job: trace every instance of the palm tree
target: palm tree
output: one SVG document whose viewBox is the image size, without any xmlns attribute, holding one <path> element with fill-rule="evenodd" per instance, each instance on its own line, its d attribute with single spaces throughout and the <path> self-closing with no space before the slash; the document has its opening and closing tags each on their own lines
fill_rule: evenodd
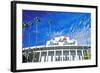
<svg viewBox="0 0 100 73">
<path fill-rule="evenodd" d="M 33 25 L 31 21 L 28 23 L 29 29 L 28 33 L 29 35 L 29 41 L 28 46 L 29 44 L 29 50 L 30 48 L 31 44 L 30 46 L 31 42 L 30 43 L 31 38 L 30 40 L 31 34 L 31 26 Z"/>
<path fill-rule="evenodd" d="M 31 34 L 31 26 L 33 25 L 32 21 L 27 22 L 29 23 L 23 23 L 22 26 L 23 30 L 24 29 L 28 27 L 29 28 L 28 31 L 28 39 L 29 37 L 28 45 L 30 50 L 31 42 L 31 38 L 30 40 Z M 39 17 L 35 17 L 36 24 L 37 24 L 40 22 L 40 18 Z M 37 33 L 36 35 L 36 44 L 37 42 Z M 36 33 L 37 31 L 37 25 L 36 26 Z M 27 60 L 29 59 L 28 57 Z M 33 52 L 34 54 L 34 51 Z M 33 61 L 34 61 L 34 60 L 33 59 Z"/>
<path fill-rule="evenodd" d="M 38 25 L 39 21 L 40 23 L 40 19 L 37 15 L 35 18 L 36 24 L 36 49 L 37 47 L 37 33 L 38 27 L 37 29 Z"/>
<path fill-rule="evenodd" d="M 48 21 L 49 27 L 49 36 L 51 39 L 51 27 L 52 21 L 50 20 Z"/>
<path fill-rule="evenodd" d="M 28 36 L 29 40 L 28 45 L 30 50 L 30 39 L 31 41 L 30 37 L 31 31 L 32 22 L 31 21 L 27 23 L 24 23 L 23 22 L 22 27 L 25 31 L 25 28 L 29 27 L 28 33 L 29 37 Z M 24 33 L 23 34 L 24 36 Z"/>
<path fill-rule="evenodd" d="M 32 22 L 27 22 L 29 23 L 23 23 L 22 26 L 23 30 L 25 30 L 25 28 L 29 27 L 28 33 L 29 37 L 28 36 L 29 40 L 28 45 L 30 50 L 30 36 L 31 30 Z M 29 58 L 28 54 L 27 53 L 26 62 L 28 62 Z M 24 32 L 22 35 L 24 36 Z"/>
<path fill-rule="evenodd" d="M 26 26 L 26 24 L 24 22 L 22 25 L 22 28 L 25 28 Z"/>
<path fill-rule="evenodd" d="M 29 27 L 28 33 L 29 37 L 28 36 L 29 40 L 28 42 L 29 50 L 31 45 L 29 44 L 31 44 L 30 40 L 31 41 L 30 37 L 32 36 L 30 36 L 31 32 L 31 26 L 33 25 L 32 21 L 29 21 L 27 24 L 25 23 L 24 22 L 22 26 L 24 30 L 26 27 Z M 35 17 L 36 25 L 36 33 L 38 29 L 37 30 L 37 25 L 40 21 L 40 19 L 37 15 L 37 17 Z M 36 35 L 36 45 L 37 43 L 37 33 Z"/>
</svg>

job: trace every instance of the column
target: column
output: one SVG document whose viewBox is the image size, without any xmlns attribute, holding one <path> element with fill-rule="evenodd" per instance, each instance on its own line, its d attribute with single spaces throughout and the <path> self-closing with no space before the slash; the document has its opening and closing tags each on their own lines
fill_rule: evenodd
<svg viewBox="0 0 100 73">
<path fill-rule="evenodd" d="M 28 63 L 28 52 L 27 50 L 26 57 Z"/>
<path fill-rule="evenodd" d="M 46 62 L 48 62 L 48 49 L 47 51 Z"/>
<path fill-rule="evenodd" d="M 82 48 L 81 52 L 82 50 L 82 55 L 81 60 L 85 59 L 84 58 L 84 53 L 83 52 L 84 50 Z"/>
<path fill-rule="evenodd" d="M 54 50 L 54 56 L 53 60 L 55 63 L 56 55 L 56 50 Z"/>
<path fill-rule="evenodd" d="M 62 50 L 62 62 L 63 60 L 63 48 Z"/>
<path fill-rule="evenodd" d="M 75 49 L 76 56 L 75 57 L 76 62 L 78 59 L 77 49 Z"/>
<path fill-rule="evenodd" d="M 40 63 L 41 61 L 41 52 L 40 50 L 39 61 Z"/>
<path fill-rule="evenodd" d="M 70 50 L 68 50 L 69 52 L 69 61 L 71 61 L 71 55 Z"/>
<path fill-rule="evenodd" d="M 33 53 L 33 58 L 32 62 L 34 62 L 34 50 Z"/>
</svg>

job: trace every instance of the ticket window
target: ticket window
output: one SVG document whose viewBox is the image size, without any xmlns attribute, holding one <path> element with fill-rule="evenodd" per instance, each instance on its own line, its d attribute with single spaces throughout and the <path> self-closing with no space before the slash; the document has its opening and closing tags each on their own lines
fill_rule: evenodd
<svg viewBox="0 0 100 73">
<path fill-rule="evenodd" d="M 82 50 L 77 50 L 78 61 L 79 60 L 83 59 L 82 58 Z"/>
<path fill-rule="evenodd" d="M 34 62 L 39 62 L 39 60 L 40 52 L 35 52 L 34 55 Z"/>
<path fill-rule="evenodd" d="M 70 50 L 71 60 L 75 60 L 76 56 L 76 54 L 75 50 Z"/>
<path fill-rule="evenodd" d="M 41 62 L 46 62 L 47 61 L 46 57 L 47 59 L 46 55 L 47 57 L 47 52 L 41 52 Z"/>
<path fill-rule="evenodd" d="M 48 54 L 48 62 L 50 62 L 54 61 L 55 57 L 54 59 L 54 51 L 49 51 Z"/>
<path fill-rule="evenodd" d="M 69 51 L 65 50 L 63 50 L 63 61 L 68 61 L 69 59 Z"/>
<path fill-rule="evenodd" d="M 62 61 L 62 51 L 56 51 L 56 54 L 55 61 Z"/>
</svg>

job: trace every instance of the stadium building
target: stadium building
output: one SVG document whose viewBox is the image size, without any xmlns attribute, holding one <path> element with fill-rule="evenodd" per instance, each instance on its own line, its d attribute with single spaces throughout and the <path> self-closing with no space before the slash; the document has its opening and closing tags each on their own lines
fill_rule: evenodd
<svg viewBox="0 0 100 73">
<path fill-rule="evenodd" d="M 30 62 L 50 62 L 65 61 L 72 61 L 83 60 L 87 60 L 91 59 L 91 52 L 90 48 L 92 47 L 88 46 L 79 46 L 77 45 L 77 41 L 73 39 L 71 41 L 69 37 L 63 36 L 59 36 L 61 37 L 56 37 L 53 39 L 52 40 L 48 40 L 45 46 L 35 46 L 29 48 L 31 49 L 25 48 L 24 48 L 22 52 L 23 56 L 22 54 L 23 58 L 23 63 Z"/>
</svg>

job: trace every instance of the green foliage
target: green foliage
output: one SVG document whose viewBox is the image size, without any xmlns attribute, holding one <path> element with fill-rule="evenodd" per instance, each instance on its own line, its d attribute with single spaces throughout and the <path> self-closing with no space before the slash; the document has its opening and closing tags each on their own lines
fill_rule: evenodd
<svg viewBox="0 0 100 73">
<path fill-rule="evenodd" d="M 26 26 L 25 22 L 24 24 L 23 22 L 22 27 L 25 28 Z"/>
<path fill-rule="evenodd" d="M 28 26 L 32 26 L 32 22 L 30 21 L 28 24 Z"/>
<path fill-rule="evenodd" d="M 36 15 L 35 19 L 37 23 L 40 22 L 40 18 L 37 16 Z"/>
<path fill-rule="evenodd" d="M 91 59 L 91 52 L 90 51 L 86 53 L 85 51 L 83 54 L 83 59 L 86 60 Z"/>
<path fill-rule="evenodd" d="M 23 21 L 22 27 L 25 28 L 31 26 L 32 26 L 33 23 L 31 21 L 27 23 L 24 23 Z"/>
</svg>

